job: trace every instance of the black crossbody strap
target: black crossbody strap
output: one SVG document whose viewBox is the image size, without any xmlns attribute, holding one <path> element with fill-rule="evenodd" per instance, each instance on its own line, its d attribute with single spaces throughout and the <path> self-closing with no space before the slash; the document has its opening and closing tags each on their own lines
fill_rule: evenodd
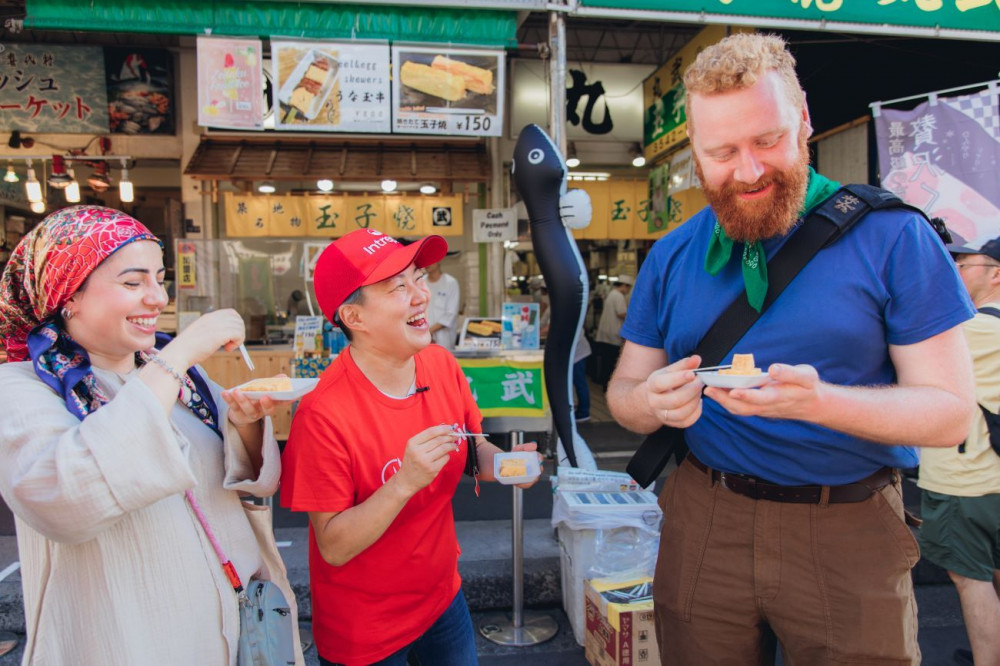
<svg viewBox="0 0 1000 666">
<path fill-rule="evenodd" d="M 700 341 L 693 353 L 701 356 L 703 366 L 717 366 L 820 249 L 835 242 L 866 214 L 875 210 L 904 207 L 924 215 L 921 211 L 904 203 L 892 193 L 877 187 L 856 184 L 844 186 L 811 211 L 804 221 L 768 263 L 768 290 L 760 313 L 751 307 L 744 290 L 723 312 Z M 673 453 L 679 462 L 686 451 L 682 429 L 663 427 L 645 439 L 627 466 L 627 471 L 644 488 L 657 478 Z"/>
</svg>

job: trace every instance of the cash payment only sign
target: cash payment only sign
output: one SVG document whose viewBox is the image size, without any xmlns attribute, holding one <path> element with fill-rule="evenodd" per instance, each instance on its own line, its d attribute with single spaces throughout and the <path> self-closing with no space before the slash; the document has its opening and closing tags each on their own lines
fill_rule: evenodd
<svg viewBox="0 0 1000 666">
<path fill-rule="evenodd" d="M 489 242 L 514 241 L 517 237 L 517 224 L 516 215 L 513 208 L 498 208 L 496 209 L 478 209 L 473 211 L 473 240 L 478 243 Z"/>
</svg>

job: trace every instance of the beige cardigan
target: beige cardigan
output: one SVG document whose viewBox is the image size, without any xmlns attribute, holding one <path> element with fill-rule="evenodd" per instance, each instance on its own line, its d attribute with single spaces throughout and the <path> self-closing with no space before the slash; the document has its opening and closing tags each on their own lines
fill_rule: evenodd
<svg viewBox="0 0 1000 666">
<path fill-rule="evenodd" d="M 37 378 L 29 362 L 0 365 L 0 493 L 15 515 L 22 574 L 27 634 L 23 664 L 81 664 L 165 666 L 235 664 L 239 627 L 238 606 L 217 557 L 182 493 L 191 487 L 221 545 L 245 583 L 263 566 L 260 553 L 237 492 L 267 497 L 276 490 L 280 474 L 279 451 L 269 418 L 264 427 L 263 467 L 255 480 L 242 440 L 227 419 L 227 406 L 214 383 L 212 389 L 225 435 L 224 443 L 182 404 L 176 404 L 168 418 L 144 382 L 96 369 L 97 382 L 114 399 L 81 422 L 66 409 L 63 399 Z"/>
</svg>

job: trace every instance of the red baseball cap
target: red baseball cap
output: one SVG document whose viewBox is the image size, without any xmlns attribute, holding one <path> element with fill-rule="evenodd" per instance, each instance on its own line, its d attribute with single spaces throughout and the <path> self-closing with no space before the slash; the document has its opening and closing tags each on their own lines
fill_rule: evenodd
<svg viewBox="0 0 1000 666">
<path fill-rule="evenodd" d="M 319 306 L 327 320 L 333 322 L 336 311 L 348 296 L 358 288 L 382 281 L 400 273 L 413 262 L 419 269 L 435 263 L 445 257 L 448 248 L 447 241 L 442 236 L 432 235 L 405 246 L 393 237 L 372 229 L 358 229 L 336 240 L 324 249 L 317 261 L 314 273 L 314 288 Z"/>
</svg>

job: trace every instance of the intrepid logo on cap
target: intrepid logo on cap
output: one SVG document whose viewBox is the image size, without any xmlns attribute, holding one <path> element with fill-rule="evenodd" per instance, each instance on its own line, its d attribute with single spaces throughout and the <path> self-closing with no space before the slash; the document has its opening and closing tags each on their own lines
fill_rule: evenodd
<svg viewBox="0 0 1000 666">
<path fill-rule="evenodd" d="M 368 229 L 370 230 L 366 230 L 370 235 L 379 237 L 370 244 L 362 248 L 368 255 L 372 255 L 381 248 L 387 245 L 394 244 L 401 245 L 397 240 L 390 236 L 386 236 L 382 232 Z"/>
</svg>

